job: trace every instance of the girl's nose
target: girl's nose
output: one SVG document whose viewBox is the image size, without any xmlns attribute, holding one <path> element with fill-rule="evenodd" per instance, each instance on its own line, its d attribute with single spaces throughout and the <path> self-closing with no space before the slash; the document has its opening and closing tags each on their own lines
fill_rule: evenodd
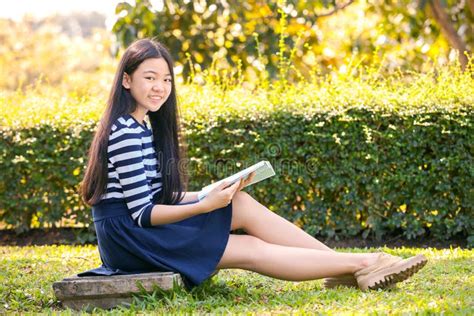
<svg viewBox="0 0 474 316">
<path fill-rule="evenodd" d="M 164 91 L 164 84 L 162 83 L 157 83 L 153 86 L 153 90 L 158 91 Z"/>
</svg>

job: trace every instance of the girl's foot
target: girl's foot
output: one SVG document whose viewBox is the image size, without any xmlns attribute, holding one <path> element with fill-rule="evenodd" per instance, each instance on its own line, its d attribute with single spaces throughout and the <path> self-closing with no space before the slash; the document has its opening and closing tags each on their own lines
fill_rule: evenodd
<svg viewBox="0 0 474 316">
<path fill-rule="evenodd" d="M 359 288 L 363 291 L 370 289 L 374 290 L 377 289 L 385 289 L 396 283 L 406 280 L 415 273 L 425 266 L 427 260 L 425 256 L 421 254 L 410 258 L 404 259 L 384 253 L 379 253 L 376 262 L 364 268 L 357 271 L 354 275 L 357 281 Z"/>
</svg>

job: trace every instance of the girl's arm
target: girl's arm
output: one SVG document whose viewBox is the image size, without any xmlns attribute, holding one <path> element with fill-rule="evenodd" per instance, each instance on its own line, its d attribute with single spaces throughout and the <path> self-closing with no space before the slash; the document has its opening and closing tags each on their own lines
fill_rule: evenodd
<svg viewBox="0 0 474 316">
<path fill-rule="evenodd" d="M 150 222 L 152 226 L 173 223 L 190 217 L 196 215 L 209 212 L 218 208 L 224 207 L 230 203 L 235 193 L 243 188 L 248 183 L 241 179 L 241 180 L 227 187 L 228 184 L 222 183 L 211 191 L 206 198 L 196 203 L 181 205 L 164 205 L 162 204 L 154 205 L 150 215 Z M 192 194 L 197 192 L 188 192 Z"/>
<path fill-rule="evenodd" d="M 197 203 L 182 205 L 173 205 L 155 204 L 151 210 L 150 219 L 150 223 L 152 226 L 172 223 L 203 213 L 205 209 L 205 205 L 199 202 L 198 197 L 198 192 L 182 192 L 185 194 L 183 198 L 180 203 L 197 202 Z"/>
<path fill-rule="evenodd" d="M 183 203 L 196 202 L 198 201 L 198 193 L 200 192 L 182 192 L 185 193 L 185 194 L 181 202 L 179 203 Z"/>
<path fill-rule="evenodd" d="M 208 211 L 206 205 L 200 201 L 201 202 L 191 204 L 181 205 L 170 205 L 158 204 L 154 205 L 151 211 L 151 226 L 173 223 Z"/>
</svg>

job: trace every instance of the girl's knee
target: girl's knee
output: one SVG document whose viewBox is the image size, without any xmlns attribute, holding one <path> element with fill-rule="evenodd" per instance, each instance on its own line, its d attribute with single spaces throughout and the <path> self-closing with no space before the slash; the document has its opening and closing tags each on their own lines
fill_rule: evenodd
<svg viewBox="0 0 474 316">
<path fill-rule="evenodd" d="M 249 212 L 250 206 L 248 202 L 251 198 L 251 196 L 245 192 L 239 191 L 234 195 L 233 200 L 233 209 L 232 224 L 231 226 L 232 230 L 239 229 L 246 229 L 248 222 Z"/>
<path fill-rule="evenodd" d="M 248 193 L 241 191 L 239 191 L 235 193 L 233 197 L 233 201 L 237 201 L 248 200 L 252 198 Z"/>
<path fill-rule="evenodd" d="M 247 269 L 251 270 L 255 270 L 256 267 L 263 257 L 266 256 L 266 248 L 267 243 L 264 241 L 256 237 L 248 235 L 244 235 L 244 243 L 245 247 L 241 250 L 247 253 L 246 258 L 247 258 L 246 263 Z"/>
<path fill-rule="evenodd" d="M 252 210 L 253 211 L 255 205 L 255 201 L 251 195 L 245 192 L 240 191 L 236 193 L 235 192 L 233 199 L 232 198 L 233 205 L 237 210 L 238 211 L 244 212 Z"/>
</svg>

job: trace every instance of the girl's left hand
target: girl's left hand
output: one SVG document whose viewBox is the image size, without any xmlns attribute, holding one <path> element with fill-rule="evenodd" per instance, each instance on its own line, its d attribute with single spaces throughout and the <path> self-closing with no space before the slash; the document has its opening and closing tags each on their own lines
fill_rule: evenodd
<svg viewBox="0 0 474 316">
<path fill-rule="evenodd" d="M 234 194 L 242 189 L 252 181 L 255 175 L 254 171 L 253 173 L 249 174 L 246 179 L 241 178 L 240 180 L 230 185 L 224 182 L 220 183 L 217 187 L 210 191 L 208 195 L 204 199 L 199 202 L 202 206 L 200 213 L 207 213 L 219 208 L 225 207 L 232 201 Z"/>
<path fill-rule="evenodd" d="M 241 190 L 250 183 L 254 179 L 256 172 L 255 174 L 255 171 L 251 173 L 247 176 L 248 177 L 244 179 L 239 186 L 236 191 L 237 192 Z"/>
</svg>

